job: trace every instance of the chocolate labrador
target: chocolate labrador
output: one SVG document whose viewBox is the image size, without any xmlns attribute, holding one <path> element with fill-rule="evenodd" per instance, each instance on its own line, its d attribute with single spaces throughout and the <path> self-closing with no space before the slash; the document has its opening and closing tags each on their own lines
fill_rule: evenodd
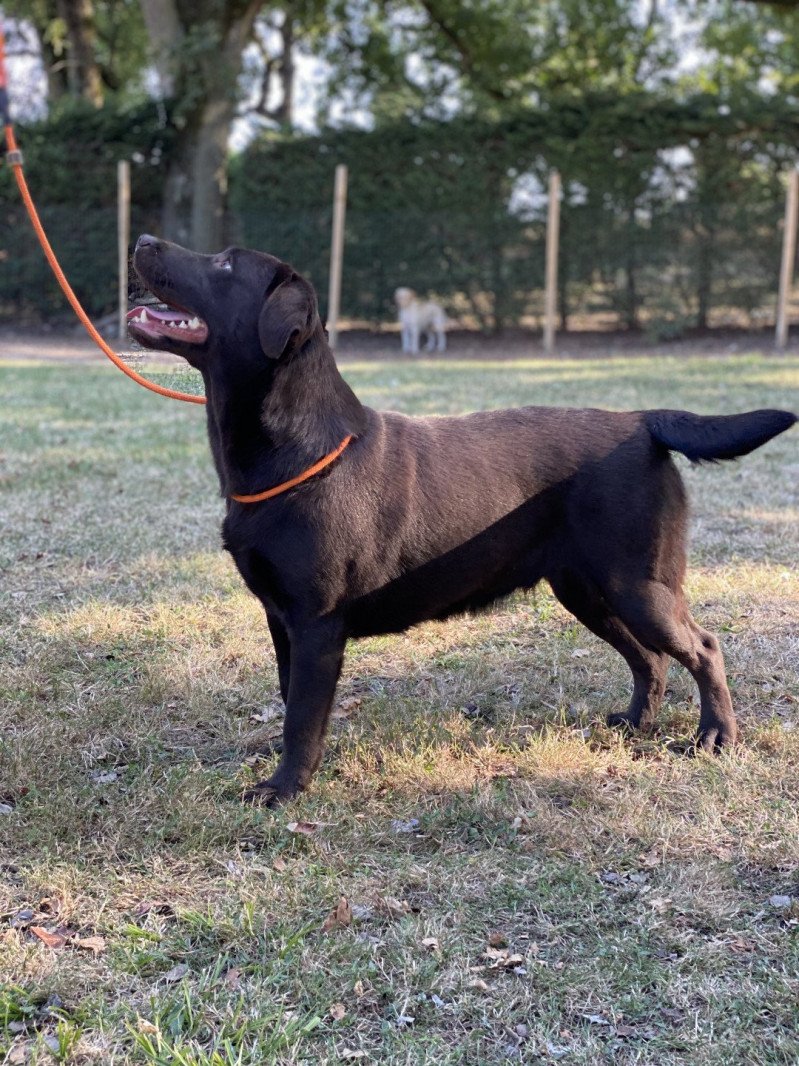
<svg viewBox="0 0 799 1066">
<path fill-rule="evenodd" d="M 692 619 L 681 588 L 686 566 L 687 496 L 670 450 L 697 462 L 733 459 L 758 447 L 796 422 L 794 414 L 772 409 L 711 418 L 669 409 L 632 412 L 530 407 L 449 417 L 415 418 L 372 410 L 360 403 L 337 369 L 319 316 L 313 287 L 287 264 L 270 255 L 237 248 L 205 256 L 145 234 L 137 242 L 134 263 L 141 280 L 170 310 L 130 312 L 129 331 L 142 344 L 182 356 L 204 376 L 210 446 L 227 506 L 222 536 L 245 582 L 264 606 L 274 645 L 286 713 L 282 757 L 274 773 L 249 794 L 264 801 L 288 799 L 306 787 L 322 759 L 324 735 L 348 637 L 403 631 L 416 623 L 483 608 L 518 588 L 530 589 L 545 578 L 564 607 L 623 656 L 633 675 L 632 701 L 610 721 L 636 728 L 652 725 L 662 699 L 669 656 L 685 666 L 697 683 L 701 701 L 697 744 L 709 751 L 734 743 L 737 731 L 719 641 Z"/>
</svg>

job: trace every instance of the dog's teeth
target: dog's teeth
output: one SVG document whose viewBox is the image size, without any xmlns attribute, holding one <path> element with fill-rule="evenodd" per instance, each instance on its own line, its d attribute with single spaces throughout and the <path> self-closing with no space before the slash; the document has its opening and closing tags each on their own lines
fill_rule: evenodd
<svg viewBox="0 0 799 1066">
<path fill-rule="evenodd" d="M 187 329 L 188 325 L 186 321 L 184 320 L 183 320 L 178 323 L 178 328 L 183 329 Z"/>
<path fill-rule="evenodd" d="M 199 328 L 200 324 L 198 317 L 193 317 L 188 324 L 190 329 L 195 329 Z"/>
<path fill-rule="evenodd" d="M 146 312 L 143 308 L 141 312 L 141 313 L 137 320 L 141 322 L 146 322 L 147 320 L 147 316 Z"/>
</svg>

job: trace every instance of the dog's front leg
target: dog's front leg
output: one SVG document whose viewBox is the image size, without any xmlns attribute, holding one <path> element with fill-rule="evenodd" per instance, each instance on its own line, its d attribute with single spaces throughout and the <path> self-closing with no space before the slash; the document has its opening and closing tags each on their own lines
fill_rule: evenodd
<svg viewBox="0 0 799 1066">
<path fill-rule="evenodd" d="M 281 761 L 273 774 L 246 793 L 245 800 L 270 803 L 288 800 L 306 788 L 322 757 L 324 736 L 342 664 L 346 639 L 340 622 L 328 621 L 315 623 L 292 634 L 290 672 Z"/>
<path fill-rule="evenodd" d="M 281 696 L 286 706 L 288 701 L 291 661 L 291 646 L 288 634 L 281 621 L 273 614 L 267 611 L 267 621 L 274 647 L 276 658 Z"/>
</svg>

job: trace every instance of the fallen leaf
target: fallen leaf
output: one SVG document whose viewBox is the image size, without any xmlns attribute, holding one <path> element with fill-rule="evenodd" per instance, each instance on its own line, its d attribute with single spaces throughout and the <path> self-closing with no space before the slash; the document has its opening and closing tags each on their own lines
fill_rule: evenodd
<svg viewBox="0 0 799 1066">
<path fill-rule="evenodd" d="M 469 983 L 469 987 L 482 991 L 488 991 L 489 987 L 485 980 L 477 978 L 470 981 Z"/>
<path fill-rule="evenodd" d="M 250 714 L 250 720 L 254 722 L 269 723 L 283 718 L 285 714 L 284 709 L 276 706 L 268 706 Z"/>
<path fill-rule="evenodd" d="M 419 826 L 419 819 L 415 818 L 412 818 L 407 820 L 393 819 L 391 822 L 392 831 L 399 834 L 402 833 L 413 833 Z"/>
<path fill-rule="evenodd" d="M 151 913 L 161 915 L 169 915 L 174 913 L 172 905 L 163 901 L 155 901 L 143 900 L 138 903 L 134 909 L 133 913 L 135 917 L 142 918 Z"/>
<path fill-rule="evenodd" d="M 438 938 L 434 937 L 427 937 L 422 940 L 422 945 L 427 948 L 431 950 L 435 951 L 439 949 L 439 943 Z"/>
<path fill-rule="evenodd" d="M 11 1048 L 4 1060 L 4 1064 L 8 1066 L 23 1066 L 28 1060 L 28 1051 L 33 1045 L 29 1043 L 27 1044 L 19 1044 Z"/>
<path fill-rule="evenodd" d="M 410 906 L 406 900 L 398 900 L 392 897 L 384 897 L 380 902 L 383 909 L 387 912 L 390 917 L 399 918 L 410 913 Z"/>
<path fill-rule="evenodd" d="M 506 936 L 502 933 L 498 931 L 492 931 L 488 937 L 488 943 L 491 947 L 496 948 L 507 947 L 508 942 Z"/>
<path fill-rule="evenodd" d="M 167 983 L 175 983 L 183 979 L 189 972 L 189 966 L 185 963 L 178 963 L 171 969 L 167 973 L 163 975 L 162 979 Z"/>
<path fill-rule="evenodd" d="M 590 655 L 589 649 L 577 648 L 571 654 L 571 658 L 579 658 L 586 657 Z"/>
<path fill-rule="evenodd" d="M 311 836 L 321 827 L 330 825 L 333 823 L 318 823 L 302 821 L 293 822 L 287 823 L 286 827 L 289 832 L 296 834 Z"/>
<path fill-rule="evenodd" d="M 273 860 L 272 866 L 274 870 L 278 872 L 284 872 L 287 868 L 287 864 L 285 860 L 279 856 Z"/>
<path fill-rule="evenodd" d="M 114 770 L 108 771 L 95 771 L 90 775 L 92 783 L 96 785 L 103 785 L 112 783 L 118 780 L 119 774 Z"/>
<path fill-rule="evenodd" d="M 604 1026 L 609 1026 L 611 1023 L 601 1015 L 595 1014 L 582 1014 L 582 1017 L 589 1021 L 592 1024 Z"/>
<path fill-rule="evenodd" d="M 346 1010 L 344 1004 L 339 1001 L 331 1006 L 329 1013 L 332 1020 L 335 1021 L 340 1021 L 346 1016 Z"/>
<path fill-rule="evenodd" d="M 344 1048 L 340 1053 L 340 1057 L 344 1060 L 351 1060 L 367 1058 L 367 1053 L 365 1050 Z"/>
<path fill-rule="evenodd" d="M 84 938 L 78 938 L 76 942 L 78 948 L 86 951 L 90 951 L 96 954 L 104 952 L 106 948 L 106 940 L 102 937 L 96 935 Z"/>
<path fill-rule="evenodd" d="M 648 904 L 654 910 L 660 912 L 667 910 L 673 905 L 673 901 L 671 898 L 663 897 L 648 898 Z"/>
<path fill-rule="evenodd" d="M 337 905 L 330 913 L 323 924 L 322 931 L 326 933 L 338 929 L 349 927 L 352 922 L 352 911 L 349 903 L 346 897 L 341 896 Z"/>
<path fill-rule="evenodd" d="M 29 931 L 47 946 L 54 950 L 62 948 L 66 943 L 66 937 L 58 932 L 52 932 L 38 926 L 31 926 Z"/>
<path fill-rule="evenodd" d="M 609 764 L 605 769 L 606 776 L 613 778 L 627 777 L 628 771 L 614 764 Z"/>
<path fill-rule="evenodd" d="M 640 867 L 653 868 L 659 866 L 662 861 L 662 856 L 659 848 L 657 846 L 652 848 L 647 852 L 639 856 L 638 863 Z"/>
<path fill-rule="evenodd" d="M 727 946 L 733 953 L 747 953 L 755 950 L 756 946 L 754 941 L 741 937 L 737 937 L 727 942 Z"/>
<path fill-rule="evenodd" d="M 14 809 L 11 805 L 4 803 L 0 803 L 0 815 L 11 815 Z"/>
<path fill-rule="evenodd" d="M 362 981 L 359 979 L 355 984 L 353 988 L 353 992 L 357 998 L 362 998 L 366 994 L 366 990 L 364 986 Z"/>
<path fill-rule="evenodd" d="M 790 906 L 792 901 L 792 897 L 788 895 L 783 895 L 777 894 L 769 898 L 769 904 L 776 908 L 786 908 Z"/>
<path fill-rule="evenodd" d="M 224 974 L 223 979 L 226 985 L 231 988 L 236 988 L 239 986 L 242 972 L 241 969 L 235 967 L 231 967 Z"/>
<path fill-rule="evenodd" d="M 24 908 L 20 910 L 11 918 L 9 923 L 11 928 L 26 928 L 30 923 L 34 916 L 34 911 L 30 908 Z"/>
<path fill-rule="evenodd" d="M 624 883 L 624 877 L 615 871 L 602 871 L 600 874 L 600 880 L 605 883 L 618 885 Z"/>
<path fill-rule="evenodd" d="M 137 1020 L 137 1028 L 141 1033 L 150 1034 L 154 1034 L 159 1032 L 158 1027 L 148 1020 L 139 1017 Z"/>
<path fill-rule="evenodd" d="M 362 701 L 360 697 L 349 697 L 340 701 L 333 710 L 331 717 L 334 719 L 345 719 L 349 717 L 353 711 L 361 705 Z"/>
<path fill-rule="evenodd" d="M 251 769 L 258 767 L 261 764 L 267 762 L 267 756 L 259 753 L 256 753 L 243 758 L 243 765 Z"/>
<path fill-rule="evenodd" d="M 484 954 L 490 961 L 489 965 L 484 968 L 493 969 L 514 969 L 521 966 L 525 960 L 523 955 L 516 953 L 511 953 L 508 948 L 502 948 L 500 949 L 489 947 Z"/>
</svg>

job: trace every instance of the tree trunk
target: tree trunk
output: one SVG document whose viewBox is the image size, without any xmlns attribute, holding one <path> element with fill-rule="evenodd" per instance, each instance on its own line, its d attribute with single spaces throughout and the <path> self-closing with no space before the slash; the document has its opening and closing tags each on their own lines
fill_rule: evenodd
<svg viewBox="0 0 799 1066">
<path fill-rule="evenodd" d="M 161 96 L 167 98 L 173 95 L 175 88 L 176 57 L 184 35 L 175 4 L 170 0 L 139 0 L 150 44 L 150 50 L 159 80 Z"/>
<path fill-rule="evenodd" d="M 236 87 L 241 68 L 243 51 L 252 34 L 255 17 L 264 0 L 227 0 L 225 4 L 213 3 L 204 14 L 201 4 L 184 10 L 173 0 L 140 0 L 162 86 L 175 93 L 170 108 L 177 130 L 176 142 L 168 164 L 162 211 L 162 235 L 203 252 L 219 250 L 224 242 L 224 214 L 227 190 L 227 151 L 229 135 L 236 112 Z M 186 58 L 183 68 L 180 44 L 189 27 L 204 31 L 207 42 L 203 49 Z"/>
<path fill-rule="evenodd" d="M 103 92 L 101 72 L 95 58 L 96 35 L 94 25 L 94 12 L 91 0 L 57 0 L 57 11 L 65 26 L 67 35 L 67 53 L 66 58 L 67 80 L 70 93 L 75 96 L 84 98 L 99 108 L 103 103 Z"/>
<path fill-rule="evenodd" d="M 280 128 L 291 129 L 293 124 L 295 68 L 294 63 L 294 23 L 290 13 L 286 12 L 281 28 L 282 54 L 278 68 L 278 72 L 281 88 L 281 100 L 275 111 L 275 118 Z"/>
</svg>

